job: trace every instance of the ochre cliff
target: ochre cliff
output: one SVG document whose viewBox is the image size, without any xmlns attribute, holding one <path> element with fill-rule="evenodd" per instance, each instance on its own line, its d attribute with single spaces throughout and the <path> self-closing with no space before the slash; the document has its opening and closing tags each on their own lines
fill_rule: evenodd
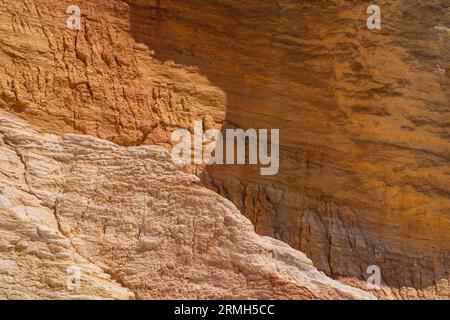
<svg viewBox="0 0 450 320">
<path fill-rule="evenodd" d="M 56 134 L 76 132 L 96 136 L 126 146 L 149 144 L 169 145 L 169 132 L 175 128 L 189 128 L 194 120 L 203 120 L 206 128 L 231 125 L 243 128 L 279 128 L 281 135 L 281 167 L 278 176 L 261 177 L 257 167 L 239 166 L 209 166 L 201 174 L 204 183 L 232 201 L 254 224 L 258 233 L 275 237 L 306 253 L 317 267 L 331 276 L 365 279 L 367 265 L 379 265 L 386 288 L 378 294 L 382 297 L 411 298 L 450 298 L 449 272 L 450 268 L 450 54 L 450 9 L 447 1 L 376 1 L 382 10 L 382 30 L 367 30 L 366 1 L 255 1 L 144 0 L 116 1 L 76 0 L 82 11 L 82 30 L 72 31 L 66 28 L 66 8 L 74 1 L 22 0 L 1 0 L 0 5 L 0 107 L 23 118 L 45 131 Z"/>
<path fill-rule="evenodd" d="M 393 288 L 393 296 L 406 298 L 421 297 L 449 297 L 450 245 L 450 143 L 449 37 L 450 9 L 447 1 L 376 1 L 382 10 L 382 30 L 370 31 L 366 26 L 368 2 L 360 1 L 212 1 L 136 1 L 131 14 L 132 29 L 137 38 L 153 48 L 160 59 L 196 66 L 217 86 L 225 90 L 227 99 L 226 122 L 241 128 L 279 128 L 281 133 L 281 167 L 279 175 L 261 178 L 256 167 L 220 166 L 206 168 L 204 179 L 211 187 L 232 200 L 255 225 L 258 232 L 281 239 L 308 254 L 319 268 L 331 275 L 364 278 L 369 265 L 380 265 L 384 282 Z"/>
</svg>

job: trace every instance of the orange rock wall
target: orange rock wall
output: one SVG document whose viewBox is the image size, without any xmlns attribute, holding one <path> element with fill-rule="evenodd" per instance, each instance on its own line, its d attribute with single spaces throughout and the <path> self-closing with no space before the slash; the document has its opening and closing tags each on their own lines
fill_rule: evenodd
<svg viewBox="0 0 450 320">
<path fill-rule="evenodd" d="M 274 236 L 305 252 L 318 267 L 330 275 L 365 278 L 367 265 L 380 265 L 384 283 L 393 288 L 394 297 L 449 297 L 450 243 L 450 142 L 449 37 L 450 9 L 446 1 L 376 1 L 382 10 L 382 30 L 368 30 L 366 24 L 368 3 L 364 1 L 255 1 L 139 0 L 133 1 L 76 1 L 82 10 L 82 30 L 76 32 L 65 29 L 65 8 L 74 1 L 1 1 L 0 48 L 0 106 L 51 132 L 80 132 L 108 139 L 123 145 L 168 144 L 168 133 L 174 128 L 191 126 L 194 120 L 203 120 L 207 127 L 217 127 L 225 123 L 244 128 L 279 128 L 281 133 L 281 167 L 278 176 L 261 177 L 258 168 L 242 166 L 210 166 L 202 174 L 206 184 L 227 197 L 254 223 L 259 233 Z"/>
<path fill-rule="evenodd" d="M 446 295 L 450 266 L 450 146 L 449 33 L 450 11 L 445 1 L 377 1 L 382 10 L 382 30 L 368 30 L 366 24 L 368 3 L 361 1 L 224 1 L 220 2 L 188 1 L 135 1 L 131 8 L 132 30 L 136 37 L 153 48 L 160 59 L 199 67 L 211 82 L 225 91 L 227 99 L 226 122 L 242 128 L 279 128 L 281 132 L 281 170 L 276 177 L 261 177 L 257 168 L 233 166 L 216 166 L 207 168 L 203 177 L 211 187 L 232 200 L 244 214 L 252 220 L 260 233 L 274 236 L 307 253 L 320 268 L 331 275 L 365 277 L 367 265 L 380 265 L 384 282 L 395 288 L 410 287 L 414 290 L 393 290 L 398 297 L 412 297 Z"/>
</svg>

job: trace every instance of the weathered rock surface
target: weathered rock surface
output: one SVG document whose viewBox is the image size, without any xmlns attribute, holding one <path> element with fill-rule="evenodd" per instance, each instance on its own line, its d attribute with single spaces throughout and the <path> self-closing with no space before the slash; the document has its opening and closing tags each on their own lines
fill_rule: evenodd
<svg viewBox="0 0 450 320">
<path fill-rule="evenodd" d="M 244 298 L 361 299 L 372 297 L 363 291 L 342 284 L 329 278 L 314 268 L 311 261 L 302 253 L 277 240 L 257 235 L 251 223 L 227 200 L 198 184 L 198 177 L 181 172 L 171 161 L 168 151 L 161 147 L 120 147 L 110 142 L 87 136 L 70 134 L 60 137 L 39 132 L 20 119 L 0 110 L 0 298 L 131 298 L 148 299 L 177 298 Z M 66 290 L 67 266 L 80 266 L 82 278 L 80 292 Z"/>
<path fill-rule="evenodd" d="M 79 132 L 110 140 L 125 146 L 156 143 L 165 144 L 169 143 L 167 134 L 172 128 L 187 127 L 195 120 L 204 119 L 205 124 L 213 126 L 223 122 L 225 109 L 225 95 L 223 91 L 210 85 L 208 79 L 196 72 L 194 68 L 185 68 L 153 58 L 154 52 L 145 45 L 134 40 L 130 31 L 130 9 L 124 1 L 99 1 L 1 0 L 0 5 L 0 107 L 12 111 L 49 132 L 58 134 L 72 132 Z M 82 31 L 73 31 L 66 28 L 67 6 L 75 4 L 81 8 L 82 20 Z"/>
<path fill-rule="evenodd" d="M 281 239 L 308 254 L 319 268 L 331 275 L 365 278 L 368 265 L 379 265 L 384 282 L 394 289 L 388 297 L 409 298 L 450 298 L 450 244 L 450 9 L 448 1 L 376 1 L 382 11 L 382 30 L 370 31 L 366 26 L 368 1 L 232 1 L 211 2 L 187 1 L 133 1 L 131 21 L 135 37 L 153 48 L 160 59 L 198 66 L 211 82 L 225 91 L 227 99 L 227 122 L 242 128 L 279 128 L 281 133 L 281 171 L 276 177 L 260 177 L 258 167 L 218 166 L 206 168 L 205 179 L 210 186 L 231 200 L 256 226 L 258 232 Z"/>
<path fill-rule="evenodd" d="M 450 92 L 449 88 L 450 66 L 450 8 L 446 0 L 425 1 L 377 0 L 382 10 L 382 31 L 370 31 L 366 27 L 368 1 L 326 1 L 240 1 L 160 0 L 98 1 L 0 0 L 0 107 L 17 114 L 46 131 L 59 134 L 77 132 L 97 136 L 126 146 L 146 144 L 169 145 L 168 134 L 174 127 L 189 128 L 194 120 L 203 120 L 207 127 L 217 127 L 225 123 L 244 128 L 279 128 L 281 132 L 281 168 L 278 176 L 261 178 L 258 168 L 242 166 L 207 167 L 202 178 L 210 187 L 230 199 L 255 225 L 259 233 L 279 238 L 307 254 L 318 268 L 330 275 L 365 279 L 368 265 L 380 265 L 384 283 L 391 288 L 379 294 L 384 297 L 407 298 L 450 298 Z M 66 7 L 74 2 L 81 7 L 83 17 L 81 31 L 66 30 Z M 151 239 L 142 246 L 153 247 L 156 243 Z"/>
</svg>

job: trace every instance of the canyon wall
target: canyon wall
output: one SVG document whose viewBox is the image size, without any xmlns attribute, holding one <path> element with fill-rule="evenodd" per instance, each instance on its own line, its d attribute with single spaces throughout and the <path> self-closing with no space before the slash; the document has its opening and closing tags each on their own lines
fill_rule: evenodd
<svg viewBox="0 0 450 320">
<path fill-rule="evenodd" d="M 259 168 L 244 166 L 213 166 L 206 169 L 203 176 L 209 186 L 230 199 L 255 225 L 258 232 L 281 239 L 308 254 L 319 268 L 331 275 L 365 278 L 367 266 L 380 265 L 384 282 L 394 288 L 394 297 L 447 297 L 450 265 L 450 140 L 449 39 L 450 7 L 446 1 L 376 1 L 382 11 L 382 30 L 368 30 L 366 24 L 368 3 L 364 1 L 173 1 L 133 1 L 131 12 L 132 29 L 136 38 L 152 47 L 160 59 L 198 67 L 214 84 L 225 91 L 227 99 L 226 122 L 240 128 L 279 128 L 281 133 L 281 168 L 278 176 L 260 177 Z"/>
<path fill-rule="evenodd" d="M 194 120 L 202 120 L 206 127 L 280 128 L 281 168 L 277 176 L 260 176 L 258 166 L 208 166 L 200 174 L 204 183 L 233 202 L 254 224 L 258 233 L 275 237 L 306 253 L 317 267 L 333 277 L 365 278 L 367 265 L 380 265 L 384 283 L 390 288 L 379 296 L 402 298 L 449 297 L 450 245 L 450 142 L 449 37 L 450 9 L 447 1 L 376 1 L 382 10 L 382 30 L 368 30 L 366 24 L 368 3 L 364 1 L 255 1 L 140 0 L 120 1 L 77 0 L 82 12 L 82 30 L 74 31 L 66 29 L 66 8 L 75 1 L 24 0 L 20 1 L 0 0 L 0 107 L 23 118 L 47 132 L 58 134 L 78 132 L 109 140 L 124 146 L 156 144 L 170 147 L 169 134 L 175 128 L 190 128 Z"/>
</svg>

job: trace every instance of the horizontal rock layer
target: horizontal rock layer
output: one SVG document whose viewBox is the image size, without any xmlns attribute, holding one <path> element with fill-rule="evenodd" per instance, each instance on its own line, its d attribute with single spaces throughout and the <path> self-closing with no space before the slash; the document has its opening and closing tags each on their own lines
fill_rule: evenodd
<svg viewBox="0 0 450 320">
<path fill-rule="evenodd" d="M 220 2 L 186 1 L 132 1 L 131 22 L 135 37 L 152 47 L 160 59 L 198 67 L 213 84 L 225 90 L 227 99 L 226 122 L 241 128 L 279 128 L 281 136 L 281 169 L 277 176 L 261 177 L 257 167 L 217 166 L 207 168 L 204 177 L 209 186 L 229 198 L 256 226 L 258 232 L 276 237 L 307 253 L 319 268 L 334 276 L 367 277 L 366 270 L 369 265 L 380 265 L 384 283 L 393 288 L 391 298 L 449 297 L 450 247 L 450 99 L 449 80 L 450 72 L 449 39 L 450 7 L 446 1 L 377 1 L 382 11 L 382 30 L 368 30 L 366 24 L 368 3 L 352 1 L 235 1 Z"/>
</svg>

